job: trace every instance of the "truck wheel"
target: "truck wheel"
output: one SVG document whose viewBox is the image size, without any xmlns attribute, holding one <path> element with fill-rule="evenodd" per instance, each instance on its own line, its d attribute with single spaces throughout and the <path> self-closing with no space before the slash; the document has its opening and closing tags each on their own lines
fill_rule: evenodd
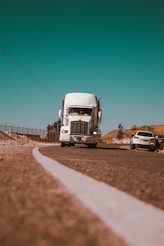
<svg viewBox="0 0 164 246">
<path fill-rule="evenodd" d="M 67 145 L 63 142 L 61 142 L 61 147 L 65 147 Z"/>
<path fill-rule="evenodd" d="M 135 144 L 131 144 L 130 146 L 133 151 L 135 148 Z"/>
<path fill-rule="evenodd" d="M 88 148 L 96 148 L 97 144 L 88 144 Z"/>
</svg>

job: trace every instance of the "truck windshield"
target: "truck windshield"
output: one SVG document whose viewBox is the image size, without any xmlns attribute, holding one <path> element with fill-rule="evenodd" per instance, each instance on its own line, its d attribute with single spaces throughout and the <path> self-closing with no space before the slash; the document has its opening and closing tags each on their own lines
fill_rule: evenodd
<svg viewBox="0 0 164 246">
<path fill-rule="evenodd" d="M 92 108 L 78 108 L 73 107 L 69 108 L 69 114 L 72 115 L 91 115 L 92 113 Z"/>
</svg>

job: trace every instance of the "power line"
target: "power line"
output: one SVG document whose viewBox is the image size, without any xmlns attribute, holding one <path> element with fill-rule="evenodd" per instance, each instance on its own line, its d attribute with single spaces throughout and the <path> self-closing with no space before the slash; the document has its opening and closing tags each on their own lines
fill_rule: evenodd
<svg viewBox="0 0 164 246">
<path fill-rule="evenodd" d="M 25 74 L 34 82 L 36 82 L 34 83 L 38 85 L 37 86 L 41 87 L 46 91 L 47 91 L 48 94 L 52 94 L 52 91 L 49 90 L 47 86 L 40 81 L 40 80 L 35 77 L 33 73 L 30 72 L 32 71 L 30 71 L 23 65 L 21 64 L 23 63 L 18 62 L 12 54 L 5 48 L 0 45 L 0 49 L 14 64 Z"/>
</svg>

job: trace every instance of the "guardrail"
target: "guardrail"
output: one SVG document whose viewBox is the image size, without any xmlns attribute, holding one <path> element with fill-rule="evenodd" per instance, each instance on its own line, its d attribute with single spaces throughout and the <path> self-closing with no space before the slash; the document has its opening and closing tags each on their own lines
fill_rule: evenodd
<svg viewBox="0 0 164 246">
<path fill-rule="evenodd" d="M 30 143 L 38 142 L 49 143 L 58 143 L 59 141 L 59 131 L 52 130 L 48 131 L 47 130 L 31 128 L 17 126 L 11 125 L 6 125 L 8 124 L 4 125 L 0 125 L 0 145 L 22 145 Z"/>
</svg>

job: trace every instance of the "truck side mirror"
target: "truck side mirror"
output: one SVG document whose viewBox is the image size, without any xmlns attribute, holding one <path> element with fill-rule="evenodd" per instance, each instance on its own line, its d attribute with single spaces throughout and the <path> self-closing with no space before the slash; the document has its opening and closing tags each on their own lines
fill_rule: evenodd
<svg viewBox="0 0 164 246">
<path fill-rule="evenodd" d="M 100 110 L 98 113 L 98 117 L 101 121 L 102 116 L 102 112 Z"/>
<path fill-rule="evenodd" d="M 62 110 L 60 109 L 58 114 L 59 118 L 62 118 Z"/>
</svg>

